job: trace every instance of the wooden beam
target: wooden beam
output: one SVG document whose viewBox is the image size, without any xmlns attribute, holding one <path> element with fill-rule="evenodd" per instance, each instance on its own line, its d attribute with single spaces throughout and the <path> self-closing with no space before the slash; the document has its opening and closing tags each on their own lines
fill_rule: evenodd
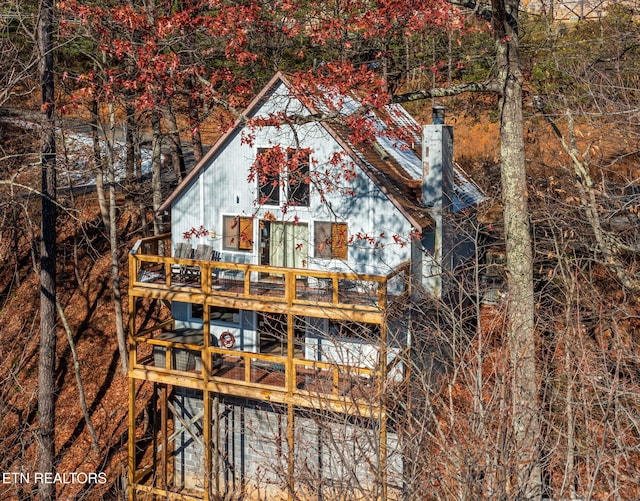
<svg viewBox="0 0 640 501">
<path fill-rule="evenodd" d="M 295 444 L 294 421 L 294 412 L 293 399 L 295 387 L 295 366 L 293 362 L 295 353 L 295 328 L 295 317 L 290 312 L 287 316 L 287 368 L 286 372 L 287 376 L 285 385 L 287 394 L 287 434 L 288 454 L 287 461 L 288 465 L 287 484 L 287 495 L 288 501 L 293 501 L 295 496 L 294 476 L 295 466 Z M 291 294 L 291 287 L 288 293 Z"/>
<path fill-rule="evenodd" d="M 320 409 L 362 417 L 379 417 L 379 407 L 372 405 L 370 399 L 365 399 L 358 401 L 348 396 L 337 396 L 302 390 L 295 390 L 294 395 L 289 395 L 283 387 L 267 387 L 258 383 L 248 384 L 243 381 L 223 380 L 214 377 L 208 383 L 209 391 L 221 394 L 280 404 L 292 403 L 294 406 L 313 409 Z M 134 368 L 129 372 L 132 378 L 201 390 L 205 389 L 202 379 L 184 374 L 170 374 L 144 368 Z"/>
<path fill-rule="evenodd" d="M 169 289 L 142 287 L 133 287 L 128 291 L 131 297 L 169 300 L 195 304 L 206 304 L 212 306 L 234 308 L 243 310 L 285 314 L 290 312 L 296 315 L 375 324 L 382 324 L 384 320 L 384 311 L 377 308 L 354 305 L 335 305 L 302 301 L 289 305 L 281 299 L 275 298 L 271 301 L 244 298 L 237 296 L 226 296 L 213 293 L 207 296 L 199 292 L 178 291 L 174 289 Z"/>
<path fill-rule="evenodd" d="M 168 432 L 168 414 L 167 410 L 168 404 L 168 389 L 166 385 L 160 385 L 161 401 L 161 424 L 162 446 L 161 469 L 162 487 L 168 488 L 168 447 L 169 443 Z M 155 390 L 156 384 L 154 384 L 154 392 Z"/>
<path fill-rule="evenodd" d="M 379 418 L 380 434 L 379 438 L 380 442 L 379 457 L 379 467 L 381 476 L 382 492 L 382 501 L 387 501 L 387 483 L 388 479 L 387 472 L 387 417 L 385 401 L 385 396 L 387 380 L 387 324 L 382 324 L 380 328 L 381 339 L 380 340 L 380 353 L 379 357 L 380 373 L 380 387 L 379 391 L 380 399 L 380 414 Z"/>
<path fill-rule="evenodd" d="M 214 435 L 212 444 L 215 463 L 215 467 L 213 470 L 215 477 L 214 481 L 217 496 L 221 496 L 220 487 L 220 422 L 219 399 L 219 395 L 214 394 L 213 405 L 213 412 L 214 426 L 213 435 Z"/>
<path fill-rule="evenodd" d="M 287 469 L 287 501 L 294 501 L 295 497 L 295 482 L 294 478 L 295 468 L 295 417 L 294 407 L 290 402 L 287 407 L 287 442 L 288 446 Z"/>
</svg>

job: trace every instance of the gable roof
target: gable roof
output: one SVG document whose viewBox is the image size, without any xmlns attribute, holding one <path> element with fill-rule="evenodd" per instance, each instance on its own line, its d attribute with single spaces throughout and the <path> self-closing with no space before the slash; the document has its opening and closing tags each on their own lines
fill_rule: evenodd
<svg viewBox="0 0 640 501">
<path fill-rule="evenodd" d="M 389 104 L 376 114 L 369 112 L 366 118 L 376 131 L 374 140 L 353 144 L 350 138 L 353 132 L 349 126 L 337 121 L 320 121 L 321 126 L 334 138 L 351 158 L 371 179 L 415 228 L 419 231 L 434 226 L 434 220 L 429 210 L 420 202 L 422 181 L 421 140 L 420 126 L 403 107 L 397 104 Z M 233 136 L 243 128 L 282 82 L 295 97 L 295 87 L 285 74 L 278 72 L 252 101 L 232 127 L 216 141 L 214 145 L 164 202 L 159 210 L 167 210 L 184 189 L 193 181 Z M 305 94 L 305 106 L 312 115 L 320 115 L 337 111 L 345 118 L 362 108 L 356 98 L 328 93 L 311 97 Z M 457 211 L 478 203 L 486 198 L 459 168 L 455 168 L 453 210 Z M 387 122 L 394 127 L 401 127 L 407 139 L 396 138 L 387 133 Z"/>
</svg>

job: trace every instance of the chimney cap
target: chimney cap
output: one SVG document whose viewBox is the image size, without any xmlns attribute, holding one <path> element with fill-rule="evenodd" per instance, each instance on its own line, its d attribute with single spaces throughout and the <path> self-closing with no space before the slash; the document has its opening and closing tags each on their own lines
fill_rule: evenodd
<svg viewBox="0 0 640 501">
<path fill-rule="evenodd" d="M 432 109 L 432 123 L 441 125 L 444 124 L 445 118 L 445 107 L 443 106 L 433 106 Z"/>
</svg>

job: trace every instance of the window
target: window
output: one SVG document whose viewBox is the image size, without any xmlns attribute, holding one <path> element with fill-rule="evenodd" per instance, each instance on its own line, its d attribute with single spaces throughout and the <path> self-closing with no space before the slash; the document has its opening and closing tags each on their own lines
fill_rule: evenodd
<svg viewBox="0 0 640 501">
<path fill-rule="evenodd" d="M 239 319 L 240 310 L 232 308 L 209 306 L 210 317 L 210 321 L 213 321 L 229 323 L 238 324 L 240 320 Z M 191 304 L 191 318 L 196 319 L 203 319 L 203 305 L 197 304 Z"/>
<path fill-rule="evenodd" d="M 199 304 L 191 304 L 191 318 L 196 319 L 202 319 L 203 317 L 203 305 Z"/>
<path fill-rule="evenodd" d="M 348 232 L 347 223 L 315 222 L 314 229 L 315 257 L 320 258 L 329 259 L 333 258 L 338 259 L 347 259 Z"/>
<path fill-rule="evenodd" d="M 309 157 L 308 152 L 304 151 L 289 150 L 288 155 L 288 201 L 291 205 L 298 206 L 309 207 L 310 203 L 310 174 Z"/>
<path fill-rule="evenodd" d="M 278 158 L 279 149 L 271 148 L 259 148 L 257 154 L 258 176 L 259 198 L 259 203 L 265 205 L 279 205 L 280 201 L 280 164 L 282 160 Z"/>
<path fill-rule="evenodd" d="M 253 217 L 227 216 L 223 216 L 223 223 L 224 228 L 223 233 L 223 248 L 227 250 L 248 251 L 253 250 Z"/>
<path fill-rule="evenodd" d="M 293 206 L 309 207 L 310 203 L 310 172 L 309 149 L 289 149 L 285 152 L 279 147 L 272 148 L 258 148 L 256 164 L 258 183 L 258 202 L 263 205 L 280 205 L 281 200 Z"/>
</svg>

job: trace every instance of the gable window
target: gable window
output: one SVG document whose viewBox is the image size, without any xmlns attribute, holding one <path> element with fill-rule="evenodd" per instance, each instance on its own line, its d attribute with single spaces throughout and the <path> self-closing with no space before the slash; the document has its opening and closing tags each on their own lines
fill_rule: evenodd
<svg viewBox="0 0 640 501">
<path fill-rule="evenodd" d="M 309 150 L 286 149 L 286 154 L 280 146 L 271 148 L 258 148 L 255 166 L 258 172 L 258 202 L 263 205 L 273 205 L 278 206 L 282 202 L 295 206 L 309 207 L 310 203 L 310 173 Z"/>
<path fill-rule="evenodd" d="M 310 169 L 308 152 L 304 151 L 288 150 L 288 174 L 287 179 L 288 197 L 288 201 L 291 205 L 298 206 L 309 207 L 310 203 Z"/>
<path fill-rule="evenodd" d="M 249 251 L 253 250 L 253 217 L 229 216 L 223 216 L 223 248 L 226 250 Z"/>
<path fill-rule="evenodd" d="M 347 223 L 315 222 L 314 227 L 314 236 L 315 258 L 329 259 L 333 258 L 338 259 L 347 259 L 348 232 Z"/>
<path fill-rule="evenodd" d="M 258 181 L 259 203 L 265 205 L 279 205 L 280 201 L 280 179 L 281 161 L 275 148 L 259 148 L 257 154 L 257 162 L 260 166 L 259 170 Z"/>
</svg>

